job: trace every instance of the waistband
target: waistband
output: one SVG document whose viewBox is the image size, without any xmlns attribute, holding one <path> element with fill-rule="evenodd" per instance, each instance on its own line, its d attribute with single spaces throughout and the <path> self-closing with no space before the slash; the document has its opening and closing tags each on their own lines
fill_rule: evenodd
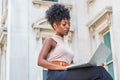
<svg viewBox="0 0 120 80">
<path fill-rule="evenodd" d="M 68 66 L 69 64 L 63 61 L 52 61 L 52 63 L 57 65 L 64 66 Z"/>
</svg>

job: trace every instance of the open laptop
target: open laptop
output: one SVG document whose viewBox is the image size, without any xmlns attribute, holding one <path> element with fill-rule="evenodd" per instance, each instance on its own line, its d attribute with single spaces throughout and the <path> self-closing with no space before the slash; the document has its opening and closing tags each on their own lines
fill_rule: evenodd
<svg viewBox="0 0 120 80">
<path fill-rule="evenodd" d="M 101 43 L 98 47 L 93 55 L 89 61 L 85 63 L 80 64 L 80 63 L 68 66 L 67 65 L 67 69 L 79 68 L 86 67 L 95 66 L 99 66 L 103 64 L 106 60 L 110 54 L 111 52 L 109 48 L 103 43 Z"/>
</svg>

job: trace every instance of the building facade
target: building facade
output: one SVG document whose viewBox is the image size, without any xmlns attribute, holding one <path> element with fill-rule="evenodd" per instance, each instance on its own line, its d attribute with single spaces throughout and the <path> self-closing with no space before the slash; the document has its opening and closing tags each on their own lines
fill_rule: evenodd
<svg viewBox="0 0 120 80">
<path fill-rule="evenodd" d="M 8 25 L 7 20 L 8 22 L 7 18 L 8 20 L 8 7 L 7 9 L 8 5 L 8 0 L 3 0 L 5 1 L 1 0 L 0 1 L 0 80 L 6 80 L 7 68 L 7 61 L 6 63 L 7 59 L 7 29 Z"/>
<path fill-rule="evenodd" d="M 120 31 L 118 31 L 120 28 L 120 22 L 119 24 L 120 16 L 120 4 L 119 6 L 120 1 L 118 0 L 64 0 L 10 0 L 0 0 L 0 80 L 45 80 L 46 78 L 47 69 L 38 66 L 37 63 L 38 56 L 41 48 L 45 39 L 46 38 L 51 36 L 55 33 L 51 26 L 50 26 L 45 18 L 45 12 L 51 5 L 56 3 L 60 3 L 64 5 L 70 10 L 71 18 L 71 26 L 69 34 L 65 36 L 65 40 L 68 44 L 74 51 L 75 56 L 74 61 L 74 63 L 82 62 L 90 59 L 96 49 L 101 42 L 105 43 L 111 50 L 112 51 L 110 55 L 106 61 L 105 66 L 106 70 L 110 73 L 114 80 L 120 80 L 120 68 L 119 70 L 120 64 L 120 56 L 119 51 L 120 53 L 120 47 L 119 43 L 120 39 Z"/>
</svg>

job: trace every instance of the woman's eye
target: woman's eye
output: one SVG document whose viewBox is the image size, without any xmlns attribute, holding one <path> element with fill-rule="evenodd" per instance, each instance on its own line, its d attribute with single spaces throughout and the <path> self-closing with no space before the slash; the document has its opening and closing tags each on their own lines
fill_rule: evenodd
<svg viewBox="0 0 120 80">
<path fill-rule="evenodd" d="M 63 26 L 66 26 L 66 24 L 63 24 Z"/>
</svg>

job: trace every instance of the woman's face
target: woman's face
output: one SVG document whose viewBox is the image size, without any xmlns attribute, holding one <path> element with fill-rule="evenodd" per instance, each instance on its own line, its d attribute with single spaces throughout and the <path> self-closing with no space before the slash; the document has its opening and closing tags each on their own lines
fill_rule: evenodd
<svg viewBox="0 0 120 80">
<path fill-rule="evenodd" d="M 57 23 L 55 27 L 54 27 L 56 31 L 56 34 L 63 37 L 63 36 L 68 34 L 70 27 L 70 20 L 64 19 L 66 20 L 62 20 L 58 25 Z"/>
</svg>

